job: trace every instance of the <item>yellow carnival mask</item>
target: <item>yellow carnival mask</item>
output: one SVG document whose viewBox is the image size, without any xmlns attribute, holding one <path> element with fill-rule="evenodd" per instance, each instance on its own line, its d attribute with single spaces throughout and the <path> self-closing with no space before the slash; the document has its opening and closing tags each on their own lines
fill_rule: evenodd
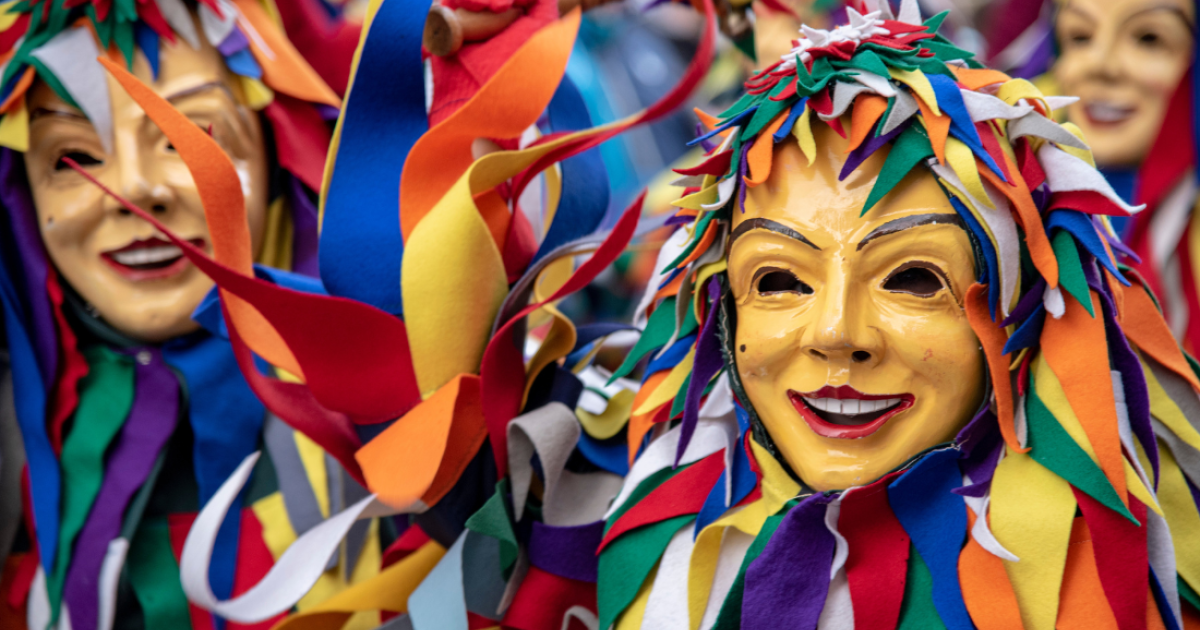
<svg viewBox="0 0 1200 630">
<path fill-rule="evenodd" d="M 43 242 L 58 271 L 104 320 L 124 334 L 143 341 L 158 342 L 196 329 L 190 315 L 214 283 L 184 258 L 181 250 L 162 237 L 150 224 L 132 215 L 64 162 L 69 157 L 120 194 L 141 207 L 152 210 L 175 232 L 211 253 L 211 241 L 199 194 L 187 167 L 161 131 L 115 81 L 106 75 L 112 115 L 112 150 L 108 150 L 94 126 L 80 110 L 64 102 L 46 84 L 37 84 L 27 95 L 30 145 L 24 158 Z M 254 247 L 261 243 L 265 223 L 268 189 L 267 159 L 259 118 L 244 103 L 240 85 L 226 67 L 220 53 L 205 40 L 197 50 L 182 41 L 161 45 L 159 74 L 155 80 L 143 55 L 136 56 L 133 73 L 214 136 L 233 161 L 242 183 Z"/>
<path fill-rule="evenodd" d="M 1192 62 L 1194 7 L 1193 0 L 1068 0 L 1062 6 L 1055 26 L 1061 54 L 1054 70 L 1064 94 L 1081 97 L 1068 110 L 1070 119 L 1082 129 L 1099 166 L 1136 166 L 1145 158 L 1157 136 L 1173 94 Z"/>
<path fill-rule="evenodd" d="M 748 190 L 744 213 L 735 210 L 727 269 L 738 313 L 735 346 L 737 370 L 747 395 L 781 454 L 803 482 L 820 491 L 870 483 L 929 447 L 950 440 L 982 402 L 985 360 L 963 310 L 962 299 L 974 278 L 972 246 L 959 218 L 931 173 L 918 168 L 863 217 L 859 216 L 889 150 L 878 151 L 842 182 L 838 180 L 848 143 L 823 125 L 816 125 L 818 155 L 810 166 L 796 143 L 790 139 L 776 146 L 773 167 L 767 182 Z"/>
</svg>

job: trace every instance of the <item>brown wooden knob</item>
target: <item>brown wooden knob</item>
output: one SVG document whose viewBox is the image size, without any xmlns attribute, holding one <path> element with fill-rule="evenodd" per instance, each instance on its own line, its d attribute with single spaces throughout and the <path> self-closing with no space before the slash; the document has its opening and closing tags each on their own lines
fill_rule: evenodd
<svg viewBox="0 0 1200 630">
<path fill-rule="evenodd" d="M 475 12 L 459 9 L 451 10 L 439 4 L 435 4 L 430 8 L 423 33 L 423 46 L 432 54 L 438 56 L 446 56 L 456 53 L 465 42 L 485 40 L 497 34 L 522 15 L 520 9 L 515 8 L 499 13 L 485 11 Z"/>
</svg>

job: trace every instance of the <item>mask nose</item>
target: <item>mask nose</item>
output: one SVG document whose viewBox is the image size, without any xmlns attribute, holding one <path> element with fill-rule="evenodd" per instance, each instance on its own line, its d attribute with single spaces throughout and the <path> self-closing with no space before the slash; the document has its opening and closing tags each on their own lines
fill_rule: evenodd
<svg viewBox="0 0 1200 630">
<path fill-rule="evenodd" d="M 155 163 L 153 151 L 144 151 L 135 142 L 118 143 L 113 158 L 116 174 L 115 191 L 131 203 L 156 214 L 166 214 L 171 206 L 171 196 L 169 187 L 161 179 L 161 174 Z M 122 214 L 131 214 L 116 199 L 106 199 L 106 204 L 110 210 Z"/>
<path fill-rule="evenodd" d="M 869 325 L 864 300 L 858 298 L 863 294 L 863 288 L 852 286 L 845 274 L 837 274 L 818 293 L 817 316 L 815 321 L 803 331 L 801 342 L 803 352 L 815 360 L 830 364 L 831 369 L 847 369 L 852 366 L 870 367 L 880 362 L 884 353 L 882 339 L 877 329 Z"/>
</svg>

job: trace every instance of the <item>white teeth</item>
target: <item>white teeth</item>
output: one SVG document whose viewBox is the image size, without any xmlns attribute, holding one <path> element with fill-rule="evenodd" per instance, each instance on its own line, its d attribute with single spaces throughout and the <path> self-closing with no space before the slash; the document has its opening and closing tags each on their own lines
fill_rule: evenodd
<svg viewBox="0 0 1200 630">
<path fill-rule="evenodd" d="M 812 398 L 804 397 L 805 402 L 814 408 L 829 413 L 834 413 L 846 415 L 855 415 L 879 412 L 895 406 L 902 402 L 902 398 L 894 398 L 875 400 L 841 399 L 827 398 Z"/>
<path fill-rule="evenodd" d="M 182 250 L 174 245 L 163 245 L 113 253 L 112 258 L 122 265 L 132 266 L 164 262 L 182 256 Z"/>
<path fill-rule="evenodd" d="M 1100 122 L 1119 122 L 1129 117 L 1134 112 L 1133 108 L 1116 106 L 1108 103 L 1094 101 L 1088 103 L 1086 107 L 1089 117 Z"/>
</svg>

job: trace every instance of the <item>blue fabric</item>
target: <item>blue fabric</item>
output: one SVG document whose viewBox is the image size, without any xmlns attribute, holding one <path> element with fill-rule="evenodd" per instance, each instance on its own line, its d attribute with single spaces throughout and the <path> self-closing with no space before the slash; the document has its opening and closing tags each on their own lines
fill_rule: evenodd
<svg viewBox="0 0 1200 630">
<path fill-rule="evenodd" d="M 1150 585 L 1158 610 L 1167 630 L 1182 630 L 1174 616 L 1160 582 L 1155 573 L 1152 567 L 1150 569 Z"/>
<path fill-rule="evenodd" d="M 196 334 L 168 341 L 162 348 L 165 361 L 181 373 L 188 392 L 188 415 L 194 438 L 193 455 L 194 472 L 198 484 L 200 505 L 206 504 L 245 457 L 257 449 L 266 409 L 254 394 L 241 374 L 230 345 L 224 340 L 208 334 Z M 209 574 L 209 579 L 215 594 L 222 599 L 231 597 L 236 566 L 241 514 L 240 507 L 228 512 L 218 533 Z"/>
<path fill-rule="evenodd" d="M 645 374 L 650 375 L 662 370 L 671 368 L 678 364 L 687 354 L 690 350 L 696 338 L 697 334 L 691 334 L 678 340 L 661 355 L 653 359 L 647 366 Z"/>
<path fill-rule="evenodd" d="M 51 572 L 55 562 L 59 525 L 59 512 L 61 472 L 46 430 L 46 408 L 47 388 L 40 371 L 32 343 L 32 331 L 27 331 L 16 287 L 6 268 L 0 268 L 0 301 L 3 307 L 4 323 L 10 356 L 16 414 L 22 434 L 28 464 L 37 540 L 41 564 L 47 573 Z"/>
<path fill-rule="evenodd" d="M 291 272 L 255 264 L 254 269 L 257 277 L 288 289 L 311 294 L 328 295 L 319 279 Z M 227 326 L 222 313 L 219 289 L 214 286 L 208 293 L 193 312 L 192 319 L 209 332 L 224 339 L 229 339 Z"/>
<path fill-rule="evenodd" d="M 960 89 L 953 79 L 943 75 L 933 74 L 926 75 L 936 95 L 938 107 L 951 118 L 951 134 L 966 144 L 979 159 L 994 173 L 1003 180 L 1008 181 L 1003 172 L 984 148 L 982 142 L 963 100 Z"/>
<path fill-rule="evenodd" d="M 137 46 L 144 54 L 151 69 L 153 78 L 158 79 L 160 64 L 159 60 L 160 54 L 159 37 L 158 33 L 148 26 L 144 22 L 139 20 L 135 25 L 135 37 L 137 42 Z"/>
<path fill-rule="evenodd" d="M 959 450 L 945 449 L 928 454 L 911 469 L 888 486 L 888 499 L 895 515 L 910 537 L 914 547 L 929 570 L 933 581 L 932 594 L 934 607 L 948 630 L 975 630 L 964 603 L 958 573 L 958 560 L 967 532 L 967 522 L 963 498 L 951 492 L 962 485 L 962 476 L 958 466 Z"/>
<path fill-rule="evenodd" d="M 560 199 L 551 224 L 533 259 L 537 261 L 559 246 L 595 232 L 603 220 L 609 204 L 609 182 L 600 151 L 597 147 L 561 161 L 562 182 Z M 584 100 L 570 79 L 564 76 L 548 107 L 548 116 L 552 133 L 584 130 L 592 126 Z"/>
<path fill-rule="evenodd" d="M 623 431 L 615 436 L 606 440 L 601 440 L 594 438 L 583 432 L 577 445 L 578 450 L 592 463 L 605 470 L 623 476 L 627 475 L 629 470 L 627 437 Z"/>
<path fill-rule="evenodd" d="M 1065 229 L 1120 282 L 1125 286 L 1130 286 L 1130 282 L 1121 274 L 1109 256 L 1102 240 L 1091 220 L 1085 215 L 1079 211 L 1064 209 L 1059 209 L 1051 212 L 1046 225 L 1046 233 L 1051 234 L 1053 229 L 1058 228 Z"/>
<path fill-rule="evenodd" d="M 795 123 L 802 114 L 806 107 L 808 97 L 804 97 L 795 103 L 790 111 L 788 116 L 778 131 L 774 135 L 774 142 L 782 142 L 791 133 Z"/>
<path fill-rule="evenodd" d="M 742 112 L 703 135 L 698 137 L 687 143 L 688 146 L 692 146 L 710 138 L 733 126 L 737 125 L 753 115 L 759 107 L 755 106 L 748 109 Z"/>
<path fill-rule="evenodd" d="M 254 58 L 249 49 L 243 49 L 233 53 L 225 58 L 227 67 L 237 75 L 257 79 L 262 79 L 262 69 Z"/>
<path fill-rule="evenodd" d="M 957 198 L 947 193 L 947 197 L 959 215 L 964 221 L 982 250 L 984 258 L 985 269 L 977 270 L 977 279 L 988 284 L 989 304 L 992 319 L 996 320 L 996 305 L 999 300 L 999 289 L 1000 283 L 998 258 L 992 242 L 987 233 L 976 218 Z"/>
<path fill-rule="evenodd" d="M 1001 354 L 1008 355 L 1025 348 L 1032 347 L 1038 343 L 1045 319 L 1046 314 L 1044 305 L 1040 303 L 1034 313 L 1021 324 L 1005 344 Z"/>
<path fill-rule="evenodd" d="M 353 85 L 344 104 L 339 146 L 327 192 L 319 252 L 319 267 L 324 284 L 333 295 L 351 298 L 396 314 L 402 313 L 400 282 L 403 245 L 399 221 L 399 192 L 401 169 L 412 146 L 429 127 L 425 106 L 425 72 L 420 50 L 426 12 L 414 10 L 414 5 L 396 0 L 386 0 L 378 10 L 369 28 L 377 34 L 365 37 Z"/>
<path fill-rule="evenodd" d="M 749 464 L 749 459 L 740 439 L 735 447 L 732 468 L 733 476 L 731 501 L 727 506 L 725 492 L 726 480 L 729 470 L 723 471 L 720 477 L 710 492 L 696 519 L 694 538 L 708 525 L 720 518 L 725 512 L 748 496 L 758 481 Z"/>
</svg>

